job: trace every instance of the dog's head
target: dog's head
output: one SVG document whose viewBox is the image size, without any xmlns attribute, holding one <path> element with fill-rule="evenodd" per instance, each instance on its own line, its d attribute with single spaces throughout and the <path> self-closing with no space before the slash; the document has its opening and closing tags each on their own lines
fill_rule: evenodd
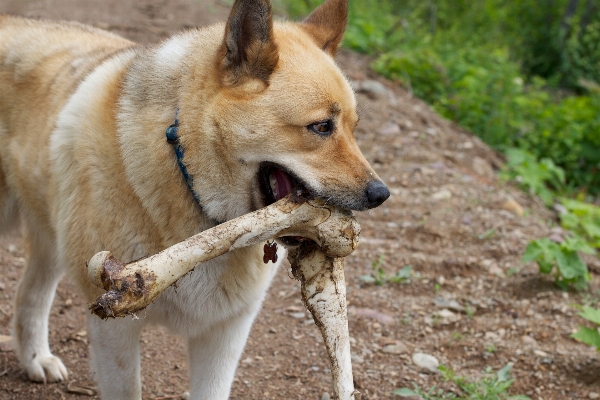
<svg viewBox="0 0 600 400">
<path fill-rule="evenodd" d="M 236 0 L 225 28 L 224 37 L 216 58 L 214 81 L 215 87 L 206 112 L 209 123 L 203 122 L 207 162 L 202 162 L 204 171 L 197 169 L 192 174 L 202 176 L 197 191 L 206 212 L 214 219 L 223 220 L 269 205 L 297 188 L 345 209 L 364 210 L 378 206 L 389 197 L 389 190 L 373 170 L 356 144 L 353 132 L 358 122 L 354 93 L 333 59 L 342 39 L 347 17 L 347 0 L 327 0 L 301 23 L 281 22 L 273 23 L 268 0 Z"/>
</svg>

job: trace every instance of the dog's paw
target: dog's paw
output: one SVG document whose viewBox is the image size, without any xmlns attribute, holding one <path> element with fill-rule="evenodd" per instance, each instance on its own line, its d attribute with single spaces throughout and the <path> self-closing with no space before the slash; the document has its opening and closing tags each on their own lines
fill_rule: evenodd
<svg viewBox="0 0 600 400">
<path fill-rule="evenodd" d="M 66 368 L 60 359 L 50 354 L 43 356 L 36 356 L 29 362 L 24 367 L 28 377 L 32 381 L 45 383 L 62 381 L 68 379 L 68 373 Z"/>
</svg>

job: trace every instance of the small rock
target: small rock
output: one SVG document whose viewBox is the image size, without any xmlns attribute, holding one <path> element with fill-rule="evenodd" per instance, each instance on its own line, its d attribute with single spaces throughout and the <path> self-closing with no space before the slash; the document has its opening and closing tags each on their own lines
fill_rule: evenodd
<svg viewBox="0 0 600 400">
<path fill-rule="evenodd" d="M 395 343 L 397 344 L 390 344 L 383 347 L 381 351 L 384 353 L 393 354 L 400 354 L 409 353 L 409 351 L 408 347 L 404 344 L 400 342 Z"/>
<path fill-rule="evenodd" d="M 2 282 L 0 282 L 0 291 L 6 290 L 5 289 L 6 287 L 4 283 Z"/>
<path fill-rule="evenodd" d="M 356 90 L 366 94 L 370 97 L 375 99 L 383 97 L 390 97 L 391 93 L 389 89 L 384 85 L 378 81 L 374 80 L 366 80 L 359 82 L 356 86 Z"/>
<path fill-rule="evenodd" d="M 452 198 L 452 192 L 451 192 L 447 189 L 443 189 L 439 191 L 430 196 L 433 201 L 435 201 L 446 200 Z"/>
<path fill-rule="evenodd" d="M 412 357 L 413 363 L 420 368 L 424 369 L 431 372 L 437 372 L 438 370 L 439 362 L 437 358 L 431 355 L 423 353 L 415 353 Z"/>
<path fill-rule="evenodd" d="M 507 200 L 501 204 L 501 208 L 508 211 L 513 213 L 519 216 L 523 216 L 524 214 L 524 210 L 522 206 L 517 202 L 513 199 L 508 199 L 510 200 Z"/>
<path fill-rule="evenodd" d="M 355 353 L 351 353 L 351 362 L 354 363 L 359 364 L 364 362 L 364 358 L 361 356 Z"/>
<path fill-rule="evenodd" d="M 304 319 L 306 317 L 305 313 L 301 312 L 296 312 L 298 313 L 294 313 L 288 314 L 292 317 L 296 319 Z"/>
<path fill-rule="evenodd" d="M 394 318 L 391 316 L 373 309 L 367 308 L 349 307 L 348 312 L 349 314 L 354 315 L 358 317 L 364 317 L 375 320 L 382 324 L 387 325 L 394 323 Z"/>
<path fill-rule="evenodd" d="M 1 335 L 0 336 L 0 352 L 9 352 L 13 350 L 13 341 L 11 336 Z"/>
<path fill-rule="evenodd" d="M 500 341 L 500 337 L 497 333 L 490 331 L 484 333 L 484 339 L 490 340 L 494 342 L 494 343 L 498 343 Z"/>
<path fill-rule="evenodd" d="M 401 131 L 400 126 L 395 123 L 389 122 L 385 124 L 380 128 L 379 133 L 383 135 L 392 135 L 399 134 Z"/>
<path fill-rule="evenodd" d="M 474 145 L 471 141 L 468 141 L 458 145 L 459 148 L 464 149 L 471 149 L 475 146 Z"/>
<path fill-rule="evenodd" d="M 441 297 L 437 297 L 434 299 L 434 303 L 437 307 L 444 308 L 458 312 L 463 312 L 465 311 L 465 307 L 461 305 L 455 300 L 448 300 Z"/>
<path fill-rule="evenodd" d="M 490 179 L 494 178 L 495 174 L 493 169 L 491 165 L 487 161 L 480 157 L 477 156 L 472 159 L 472 169 L 476 174 Z"/>
<path fill-rule="evenodd" d="M 521 341 L 525 344 L 532 345 L 536 345 L 537 343 L 537 341 L 533 338 L 527 335 L 523 335 L 525 336 L 522 336 Z"/>
<path fill-rule="evenodd" d="M 324 392 L 321 397 L 320 400 L 329 400 L 331 399 L 329 394 L 328 392 Z"/>
<path fill-rule="evenodd" d="M 589 392 L 588 397 L 590 399 L 598 399 L 600 398 L 600 394 L 599 394 L 595 392 Z"/>
<path fill-rule="evenodd" d="M 65 306 L 68 307 L 72 306 L 73 302 L 74 301 L 70 298 L 68 298 L 65 302 Z"/>
<path fill-rule="evenodd" d="M 190 393 L 188 392 L 184 392 L 181 397 L 182 400 L 189 400 L 190 398 Z"/>
<path fill-rule="evenodd" d="M 538 349 L 534 350 L 534 354 L 539 357 L 547 358 L 549 354 L 541 350 L 536 350 Z"/>
<path fill-rule="evenodd" d="M 505 276 L 504 275 L 504 271 L 499 267 L 495 264 L 493 264 L 489 267 L 488 272 L 489 274 L 494 275 L 501 277 Z"/>
<path fill-rule="evenodd" d="M 472 221 L 471 216 L 467 214 L 466 214 L 462 217 L 461 221 L 463 225 L 471 225 Z"/>
</svg>

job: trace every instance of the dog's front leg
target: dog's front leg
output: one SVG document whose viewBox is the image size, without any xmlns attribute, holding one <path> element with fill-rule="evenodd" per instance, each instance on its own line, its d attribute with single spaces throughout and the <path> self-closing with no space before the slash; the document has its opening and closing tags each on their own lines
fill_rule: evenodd
<svg viewBox="0 0 600 400">
<path fill-rule="evenodd" d="M 189 339 L 189 359 L 191 379 L 190 400 L 224 400 L 228 399 L 237 364 L 244 347 L 257 311 L 249 311 L 212 328 L 203 335 Z"/>
<path fill-rule="evenodd" d="M 102 399 L 111 400 L 141 400 L 140 350 L 139 343 L 141 329 L 143 325 L 142 321 L 127 318 L 112 320 L 102 320 L 94 315 L 88 315 L 88 334 L 92 351 L 91 358 L 91 365 Z"/>
</svg>

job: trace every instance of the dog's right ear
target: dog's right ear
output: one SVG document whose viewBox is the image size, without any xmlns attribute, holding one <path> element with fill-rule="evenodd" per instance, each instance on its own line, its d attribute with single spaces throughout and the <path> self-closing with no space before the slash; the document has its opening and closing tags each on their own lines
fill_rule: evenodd
<svg viewBox="0 0 600 400">
<path fill-rule="evenodd" d="M 273 37 L 273 24 L 270 4 L 268 0 L 236 0 L 233 6 L 226 25 L 224 39 L 219 53 L 220 67 L 222 75 L 222 83 L 227 86 L 235 86 L 243 83 L 250 79 L 258 79 L 267 85 L 270 77 L 278 61 L 278 49 Z"/>
<path fill-rule="evenodd" d="M 324 51 L 334 57 L 342 41 L 343 35 L 346 27 L 348 15 L 348 0 L 327 0 L 314 10 L 300 25 L 313 37 L 317 44 Z"/>
</svg>

